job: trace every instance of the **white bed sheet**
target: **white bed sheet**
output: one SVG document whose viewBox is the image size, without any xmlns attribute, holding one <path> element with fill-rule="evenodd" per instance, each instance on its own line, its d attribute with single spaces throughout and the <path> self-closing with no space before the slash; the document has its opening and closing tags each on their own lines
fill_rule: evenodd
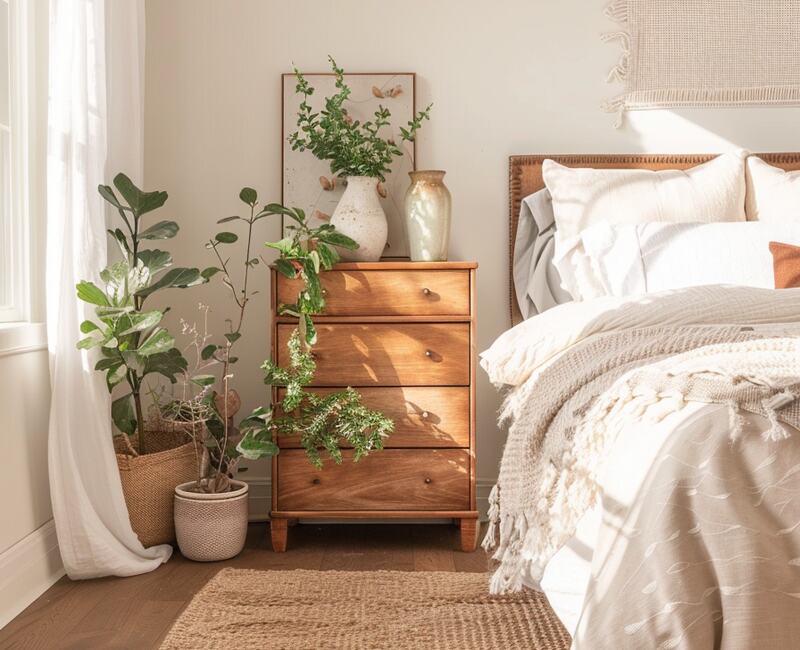
<svg viewBox="0 0 800 650">
<path fill-rule="evenodd" d="M 658 457 L 659 451 L 670 435 L 688 427 L 709 427 L 710 420 L 723 418 L 726 423 L 729 418 L 727 406 L 716 404 L 691 403 L 679 411 L 671 414 L 659 423 L 633 422 L 623 429 L 613 447 L 600 475 L 604 499 L 614 503 L 617 511 L 626 504 L 631 504 Z M 598 534 L 604 518 L 607 525 L 616 525 L 615 516 L 604 509 L 601 503 L 597 503 L 580 521 L 576 533 L 564 547 L 556 553 L 546 567 L 541 586 L 555 612 L 572 636 L 578 627 L 585 596 L 592 576 L 592 564 L 597 548 Z M 744 419 L 762 431 L 767 422 L 758 415 L 742 413 Z"/>
</svg>

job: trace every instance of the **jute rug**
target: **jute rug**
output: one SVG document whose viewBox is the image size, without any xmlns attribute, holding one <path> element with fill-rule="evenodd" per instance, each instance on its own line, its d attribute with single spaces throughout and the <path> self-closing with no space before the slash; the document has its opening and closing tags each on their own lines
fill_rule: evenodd
<svg viewBox="0 0 800 650">
<path fill-rule="evenodd" d="M 531 592 L 511 596 L 489 597 L 488 576 L 483 574 L 444 572 L 413 572 L 267 571 L 224 569 L 217 574 L 193 599 L 169 632 L 161 650 L 241 649 L 366 649 L 485 650 L 490 649 L 567 650 L 571 639 L 542 594 Z"/>
</svg>

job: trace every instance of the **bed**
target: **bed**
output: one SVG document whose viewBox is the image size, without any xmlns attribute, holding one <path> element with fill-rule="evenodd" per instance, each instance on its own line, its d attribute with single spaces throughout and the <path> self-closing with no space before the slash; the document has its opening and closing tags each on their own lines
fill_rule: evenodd
<svg viewBox="0 0 800 650">
<path fill-rule="evenodd" d="M 497 563 L 491 589 L 499 593 L 527 588 L 542 589 L 579 648 L 789 647 L 800 634 L 800 367 L 800 289 L 768 289 L 761 280 L 748 287 L 714 283 L 632 295 L 611 292 L 561 304 L 523 321 L 520 294 L 518 225 L 527 200 L 545 187 L 543 166 L 622 170 L 691 170 L 715 160 L 714 155 L 585 155 L 551 156 L 513 156 L 510 161 L 510 298 L 512 327 L 482 355 L 481 364 L 492 382 L 507 394 L 500 420 L 510 428 L 499 479 L 490 499 L 490 529 L 485 542 Z M 741 249 L 714 278 L 736 275 L 736 256 L 750 254 L 755 238 L 799 234 L 781 224 L 748 225 L 743 204 L 741 224 L 619 224 L 614 235 L 639 238 L 659 230 L 654 268 L 685 242 L 736 232 Z M 800 154 L 758 154 L 775 174 L 800 170 Z M 644 281 L 655 286 L 660 276 L 653 270 Z M 750 190 L 737 200 L 751 204 Z"/>
</svg>

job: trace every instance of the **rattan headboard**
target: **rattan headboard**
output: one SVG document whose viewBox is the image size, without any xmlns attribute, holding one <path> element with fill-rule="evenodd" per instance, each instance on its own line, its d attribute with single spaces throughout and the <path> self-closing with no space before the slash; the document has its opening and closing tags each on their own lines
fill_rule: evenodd
<svg viewBox="0 0 800 650">
<path fill-rule="evenodd" d="M 542 163 L 545 159 L 551 159 L 570 167 L 618 168 L 658 170 L 669 169 L 687 169 L 712 159 L 716 154 L 683 155 L 679 154 L 654 155 L 650 154 L 571 154 L 567 155 L 530 155 L 510 156 L 509 163 L 509 270 L 510 304 L 512 325 L 522 320 L 514 291 L 513 280 L 513 270 L 514 248 L 520 205 L 523 198 L 543 188 Z M 800 169 L 800 153 L 766 153 L 757 155 L 770 164 L 790 171 Z"/>
</svg>

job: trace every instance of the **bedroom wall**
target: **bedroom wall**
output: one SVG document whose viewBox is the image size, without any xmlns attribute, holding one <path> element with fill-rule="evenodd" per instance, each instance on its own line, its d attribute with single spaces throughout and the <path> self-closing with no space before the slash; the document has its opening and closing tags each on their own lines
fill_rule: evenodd
<svg viewBox="0 0 800 650">
<path fill-rule="evenodd" d="M 613 117 L 598 110 L 599 103 L 617 91 L 604 80 L 619 51 L 599 41 L 599 33 L 614 28 L 602 15 L 603 1 L 567 0 L 556 2 L 512 0 L 496 3 L 456 0 L 407 0 L 397 3 L 344 0 L 328 3 L 305 0 L 169 0 L 147 0 L 146 129 L 145 173 L 147 186 L 170 191 L 166 213 L 177 218 L 183 227 L 175 248 L 180 263 L 202 265 L 211 262 L 201 243 L 215 231 L 215 220 L 239 210 L 238 189 L 249 184 L 270 200 L 280 199 L 280 75 L 294 63 L 308 72 L 324 69 L 328 52 L 348 71 L 417 71 L 418 106 L 434 101 L 433 117 L 418 140 L 418 166 L 445 169 L 454 204 L 451 258 L 478 260 L 479 349 L 484 349 L 508 326 L 507 231 L 507 156 L 519 153 L 633 152 L 719 152 L 739 145 L 755 150 L 800 150 L 799 109 L 777 109 L 653 111 L 632 116 L 621 131 L 612 127 Z M 479 493 L 484 499 L 497 472 L 504 437 L 495 424 L 499 398 L 480 372 L 478 414 Z M 269 344 L 266 277 L 260 277 L 264 290 L 253 307 L 241 358 L 259 360 L 266 357 Z M 267 397 L 256 362 L 237 369 L 247 409 Z M 267 469 L 264 462 L 248 470 L 256 495 L 255 508 L 266 511 Z M 205 295 L 215 311 L 211 322 L 218 333 L 228 299 L 218 285 Z M 175 292 L 169 297 L 178 312 L 190 313 L 199 295 Z M 263 225 L 258 239 L 278 237 L 278 222 Z"/>
</svg>

